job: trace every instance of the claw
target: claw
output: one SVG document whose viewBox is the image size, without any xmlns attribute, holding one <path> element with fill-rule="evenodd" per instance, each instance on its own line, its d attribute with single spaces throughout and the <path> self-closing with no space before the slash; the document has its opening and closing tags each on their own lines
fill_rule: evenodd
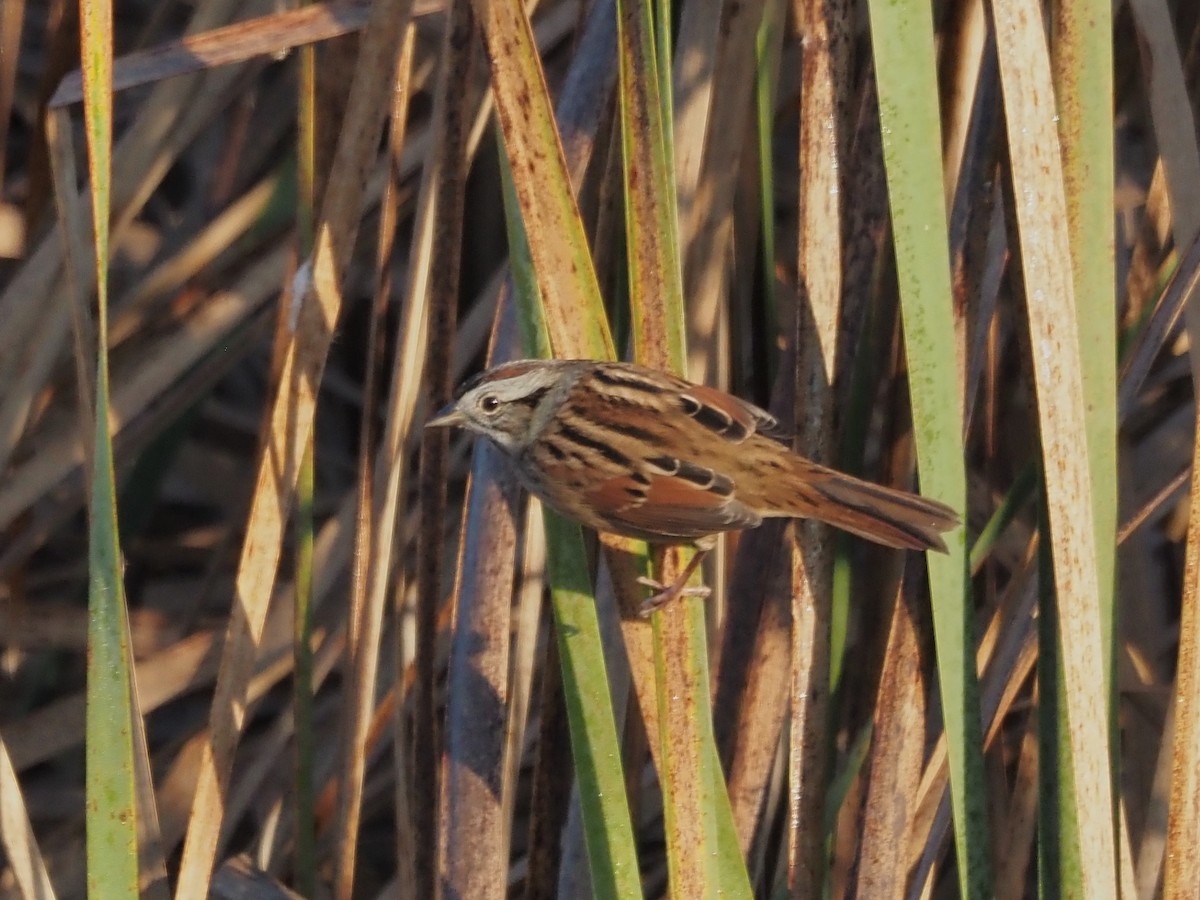
<svg viewBox="0 0 1200 900">
<path fill-rule="evenodd" d="M 638 577 L 638 582 L 653 589 L 657 592 L 642 603 L 639 612 L 640 618 L 647 618 L 655 611 L 679 597 L 696 597 L 707 598 L 711 593 L 710 588 L 703 586 L 688 587 L 687 583 L 695 572 L 709 551 L 710 546 L 700 545 L 697 552 L 680 573 L 673 584 L 666 586 L 656 580 L 646 577 Z"/>
<path fill-rule="evenodd" d="M 711 595 L 711 589 L 706 586 L 686 586 L 681 580 L 669 585 L 663 585 L 660 581 L 647 577 L 638 577 L 637 582 L 652 589 L 656 592 L 642 602 L 638 613 L 641 618 L 647 618 L 655 611 L 663 607 L 677 598 L 684 597 L 693 597 L 706 598 Z"/>
</svg>

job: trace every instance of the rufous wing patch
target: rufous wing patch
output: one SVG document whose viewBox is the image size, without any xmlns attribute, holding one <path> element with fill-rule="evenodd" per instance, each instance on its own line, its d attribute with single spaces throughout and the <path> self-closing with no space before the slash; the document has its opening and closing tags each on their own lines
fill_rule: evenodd
<svg viewBox="0 0 1200 900">
<path fill-rule="evenodd" d="M 721 479 L 706 488 L 693 481 L 672 475 L 649 475 L 649 484 L 644 484 L 626 476 L 610 479 L 587 494 L 601 515 L 618 526 L 670 537 L 690 539 L 724 531 L 753 527 L 761 523 L 761 517 L 736 499 Z"/>
<path fill-rule="evenodd" d="M 646 502 L 649 488 L 646 480 L 628 476 L 617 476 L 606 480 L 585 492 L 588 503 L 605 516 L 609 516 L 615 511 L 619 512 L 642 505 Z"/>
</svg>

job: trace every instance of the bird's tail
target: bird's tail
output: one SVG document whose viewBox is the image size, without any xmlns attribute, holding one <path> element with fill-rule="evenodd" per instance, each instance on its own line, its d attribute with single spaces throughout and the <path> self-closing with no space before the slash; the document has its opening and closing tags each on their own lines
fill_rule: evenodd
<svg viewBox="0 0 1200 900">
<path fill-rule="evenodd" d="M 819 466 L 807 460 L 799 459 L 796 475 L 798 485 L 795 514 L 801 517 L 814 518 L 877 543 L 896 548 L 947 551 L 941 534 L 959 525 L 960 518 L 950 507 L 912 493 L 878 485 Z"/>
</svg>

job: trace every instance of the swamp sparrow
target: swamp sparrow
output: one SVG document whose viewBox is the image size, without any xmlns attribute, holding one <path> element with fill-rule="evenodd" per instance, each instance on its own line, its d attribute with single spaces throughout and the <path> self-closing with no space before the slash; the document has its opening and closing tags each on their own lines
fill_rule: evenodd
<svg viewBox="0 0 1200 900">
<path fill-rule="evenodd" d="M 643 614 L 684 593 L 708 593 L 683 587 L 719 532 L 757 527 L 765 517 L 813 518 L 887 546 L 919 550 L 946 550 L 941 534 L 959 524 L 958 515 L 947 506 L 907 492 L 879 486 L 818 465 L 790 451 L 780 440 L 777 420 L 764 410 L 716 389 L 690 383 L 666 373 L 631 364 L 582 360 L 528 360 L 506 363 L 469 379 L 456 390 L 455 401 L 437 414 L 425 427 L 460 426 L 488 438 L 511 460 L 520 479 L 530 491 L 564 515 L 594 529 L 662 544 L 693 544 L 700 551 L 668 589 L 646 580 L 659 591 L 643 606 Z"/>
</svg>

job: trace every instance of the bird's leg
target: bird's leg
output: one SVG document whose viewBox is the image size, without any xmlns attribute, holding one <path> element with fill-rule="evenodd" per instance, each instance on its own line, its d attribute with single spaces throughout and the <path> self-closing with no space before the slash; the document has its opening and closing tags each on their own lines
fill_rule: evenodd
<svg viewBox="0 0 1200 900">
<path fill-rule="evenodd" d="M 638 614 L 643 618 L 648 618 L 651 614 L 679 597 L 696 597 L 707 598 L 711 593 L 711 589 L 704 585 L 688 587 L 687 583 L 712 548 L 713 542 L 707 540 L 703 542 L 697 542 L 697 551 L 671 585 L 667 586 L 654 579 L 647 577 L 641 577 L 637 579 L 639 583 L 653 589 L 656 593 L 644 600 Z"/>
</svg>

